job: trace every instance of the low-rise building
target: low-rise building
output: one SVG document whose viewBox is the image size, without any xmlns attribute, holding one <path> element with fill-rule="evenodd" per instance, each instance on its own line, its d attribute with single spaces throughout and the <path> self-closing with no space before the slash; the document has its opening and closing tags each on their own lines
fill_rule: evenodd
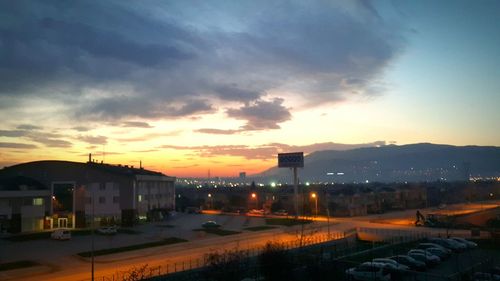
<svg viewBox="0 0 500 281">
<path fill-rule="evenodd" d="M 175 190 L 174 186 L 175 178 L 167 176 L 161 173 L 130 166 L 114 165 L 91 162 L 84 163 L 65 161 L 36 161 L 16 165 L 0 170 L 0 218 L 9 221 L 10 230 L 15 232 L 24 231 L 43 229 L 84 227 L 90 224 L 92 216 L 97 221 L 103 224 L 110 223 L 120 223 L 125 226 L 131 226 L 139 218 L 145 218 L 155 211 L 162 210 L 166 211 L 175 209 Z M 32 187 L 22 182 L 16 184 L 16 180 L 32 181 Z M 24 208 L 17 207 L 20 201 L 24 202 Z M 33 203 L 29 209 L 27 204 L 31 199 Z M 43 211 L 43 220 L 39 217 Z M 11 227 L 21 225 L 26 227 Z M 31 228 L 27 225 L 36 225 Z"/>
</svg>

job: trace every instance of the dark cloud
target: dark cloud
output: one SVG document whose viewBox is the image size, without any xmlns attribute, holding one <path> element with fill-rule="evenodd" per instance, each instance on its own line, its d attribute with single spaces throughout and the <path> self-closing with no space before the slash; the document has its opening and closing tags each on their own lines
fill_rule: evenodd
<svg viewBox="0 0 500 281">
<path fill-rule="evenodd" d="M 37 131 L 29 130 L 0 130 L 0 136 L 6 137 L 17 138 L 21 138 L 25 139 L 42 144 L 48 147 L 70 147 L 72 146 L 71 142 L 63 139 L 65 136 L 60 134 L 54 133 Z"/>
<path fill-rule="evenodd" d="M 105 136 L 97 136 L 87 135 L 83 135 L 78 137 L 77 138 L 77 139 L 85 142 L 92 145 L 102 145 L 107 143 L 107 137 Z"/>
<path fill-rule="evenodd" d="M 169 103 L 141 98 L 131 97 L 120 97 L 116 98 L 99 99 L 90 105 L 81 107 L 76 113 L 79 119 L 85 116 L 91 115 L 90 119 L 96 119 L 115 120 L 124 117 L 135 117 L 155 119 L 164 118 L 174 118 L 206 113 L 214 112 L 215 109 L 207 101 L 201 100 L 188 100 L 175 105 Z"/>
<path fill-rule="evenodd" d="M 217 96 L 225 100 L 244 101 L 252 101 L 258 99 L 261 95 L 261 93 L 257 91 L 238 87 L 235 83 L 232 85 L 220 85 L 216 86 L 214 90 Z"/>
<path fill-rule="evenodd" d="M 354 93 L 358 96 L 371 96 L 381 91 L 376 85 L 376 78 L 399 52 L 404 44 L 403 27 L 392 25 L 382 19 L 370 2 L 362 1 L 339 3 L 321 2 L 255 1 L 233 5 L 223 1 L 182 2 L 157 4 L 146 2 L 123 3 L 119 1 L 76 2 L 15 1 L 0 3 L 0 105 L 11 108 L 23 106 L 34 96 L 66 106 L 66 110 L 60 114 L 79 120 L 88 120 L 125 122 L 129 118 L 151 119 L 174 118 L 213 113 L 218 108 L 232 107 L 227 112 L 229 117 L 248 121 L 243 130 L 277 129 L 280 123 L 291 119 L 291 115 L 282 100 L 265 101 L 267 93 L 274 91 L 302 99 L 310 106 L 347 99 Z M 245 104 L 240 109 L 234 109 L 234 103 Z M 260 112 L 270 119 L 257 117 Z M 267 112 L 265 108 L 276 110 Z"/>
<path fill-rule="evenodd" d="M 273 101 L 266 101 L 260 100 L 253 102 L 255 103 L 248 104 L 238 109 L 228 109 L 226 112 L 227 116 L 237 119 L 247 120 L 247 123 L 242 129 L 249 130 L 254 130 L 277 129 L 281 127 L 277 124 L 287 121 L 291 119 L 291 115 L 288 109 L 282 105 L 284 99 L 275 98 Z"/>
<path fill-rule="evenodd" d="M 234 134 L 242 132 L 242 130 L 220 129 L 207 128 L 204 128 L 196 130 L 196 132 L 208 134 L 214 134 L 225 135 Z"/>
<path fill-rule="evenodd" d="M 84 126 L 75 126 L 77 127 L 73 127 L 72 130 L 78 131 L 80 132 L 84 132 L 89 131 L 92 129 Z"/>
<path fill-rule="evenodd" d="M 33 135 L 28 138 L 32 140 L 32 141 L 40 143 L 48 147 L 62 148 L 71 147 L 72 143 L 68 141 L 61 139 L 53 138 L 42 135 Z"/>
<path fill-rule="evenodd" d="M 25 136 L 30 133 L 24 130 L 0 130 L 0 136 L 3 137 L 21 137 Z"/>
<path fill-rule="evenodd" d="M 299 146 L 280 143 L 273 143 L 255 146 L 241 145 L 227 145 L 205 146 L 190 146 L 168 145 L 164 145 L 159 148 L 168 149 L 195 151 L 198 157 L 208 157 L 229 156 L 242 157 L 248 159 L 271 160 L 276 158 L 278 153 L 285 152 L 290 152 L 301 151 L 307 154 L 317 151 L 330 150 L 346 150 L 364 147 L 369 147 L 382 146 L 386 145 L 386 141 L 376 141 L 371 143 L 357 144 L 345 144 L 330 142 L 321 143 Z"/>
<path fill-rule="evenodd" d="M 42 129 L 42 127 L 34 125 L 28 124 L 20 124 L 22 125 L 18 125 L 16 128 L 20 130 L 38 130 Z"/>
<path fill-rule="evenodd" d="M 32 144 L 17 143 L 1 142 L 0 143 L 0 147 L 3 148 L 7 148 L 24 149 L 33 149 L 37 148 L 37 146 Z"/>
<path fill-rule="evenodd" d="M 122 122 L 121 125 L 123 127 L 130 127 L 147 128 L 152 128 L 152 126 L 146 122 L 130 121 L 125 121 L 127 122 Z"/>
</svg>

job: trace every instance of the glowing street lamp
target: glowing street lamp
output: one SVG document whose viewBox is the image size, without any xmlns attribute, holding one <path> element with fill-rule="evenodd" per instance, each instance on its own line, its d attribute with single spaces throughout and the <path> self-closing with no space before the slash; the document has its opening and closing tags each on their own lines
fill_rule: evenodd
<svg viewBox="0 0 500 281">
<path fill-rule="evenodd" d="M 258 205 L 257 194 L 254 192 L 251 193 L 251 197 L 254 201 L 255 199 L 255 209 L 258 209 Z"/>
<path fill-rule="evenodd" d="M 209 199 L 210 204 L 210 208 L 213 209 L 213 198 L 211 193 L 207 193 L 209 194 L 207 195 Z"/>
<path fill-rule="evenodd" d="M 312 197 L 315 201 L 315 215 L 318 216 L 318 197 L 316 193 L 314 192 L 312 193 L 311 194 L 311 199 Z"/>
</svg>

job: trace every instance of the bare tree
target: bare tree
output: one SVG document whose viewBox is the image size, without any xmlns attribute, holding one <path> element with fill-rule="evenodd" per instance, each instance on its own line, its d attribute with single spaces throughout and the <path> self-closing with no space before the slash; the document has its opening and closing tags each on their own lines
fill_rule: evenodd
<svg viewBox="0 0 500 281">
<path fill-rule="evenodd" d="M 149 277 L 150 277 L 148 273 L 147 275 L 148 269 L 148 264 L 144 264 L 144 265 L 138 267 L 134 267 L 125 273 L 126 274 L 122 277 L 122 281 L 135 281 L 144 280 Z"/>
</svg>

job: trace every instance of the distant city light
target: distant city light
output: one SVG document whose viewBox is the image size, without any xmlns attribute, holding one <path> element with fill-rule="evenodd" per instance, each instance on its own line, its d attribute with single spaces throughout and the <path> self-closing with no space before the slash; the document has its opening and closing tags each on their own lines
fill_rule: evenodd
<svg viewBox="0 0 500 281">
<path fill-rule="evenodd" d="M 337 175 L 344 175 L 344 173 L 342 172 L 338 172 Z"/>
<path fill-rule="evenodd" d="M 271 182 L 271 187 L 276 187 L 276 183 L 275 182 Z"/>
<path fill-rule="evenodd" d="M 251 196 L 252 198 L 256 198 L 256 193 L 252 193 Z"/>
<path fill-rule="evenodd" d="M 306 182 L 305 185 L 308 186 L 311 184 L 308 182 Z"/>
</svg>

